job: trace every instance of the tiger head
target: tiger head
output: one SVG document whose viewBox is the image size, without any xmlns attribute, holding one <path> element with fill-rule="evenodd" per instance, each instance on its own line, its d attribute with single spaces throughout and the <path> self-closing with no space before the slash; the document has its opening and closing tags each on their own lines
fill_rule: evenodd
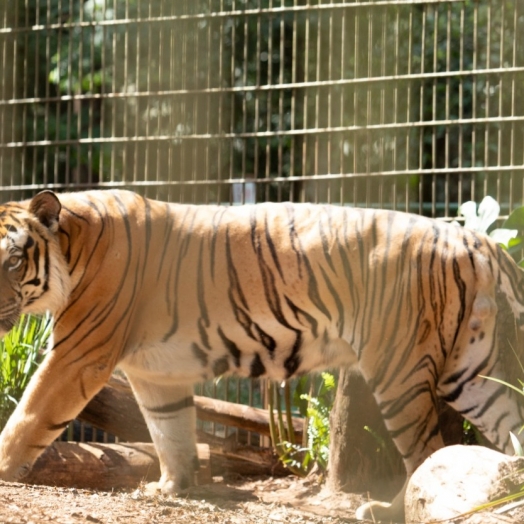
<svg viewBox="0 0 524 524">
<path fill-rule="evenodd" d="M 61 252 L 57 236 L 61 203 L 52 191 L 43 191 L 29 201 L 20 204 L 12 203 L 0 206 L 0 336 L 6 334 L 17 322 L 22 313 L 42 314 L 47 310 L 55 313 L 64 306 L 69 295 L 70 281 L 66 262 Z"/>
</svg>

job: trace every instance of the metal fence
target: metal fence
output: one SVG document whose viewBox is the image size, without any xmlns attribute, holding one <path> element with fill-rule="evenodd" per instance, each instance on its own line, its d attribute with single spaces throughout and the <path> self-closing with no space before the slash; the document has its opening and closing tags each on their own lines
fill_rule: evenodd
<svg viewBox="0 0 524 524">
<path fill-rule="evenodd" d="M 454 217 L 461 202 L 490 194 L 501 203 L 503 215 L 524 201 L 524 5 L 521 0 L 362 0 L 358 1 L 286 0 L 3 0 L 0 5 L 0 191 L 2 200 L 25 198 L 42 188 L 69 189 L 124 187 L 171 201 L 232 203 L 272 200 L 312 201 L 402 209 L 437 217 Z"/>
<path fill-rule="evenodd" d="M 3 0 L 0 15 L 0 60 L 3 72 L 0 82 L 0 188 L 5 198 L 21 198 L 44 186 L 59 189 L 124 186 L 166 199 L 196 202 L 282 199 L 336 202 L 406 209 L 436 216 L 454 216 L 459 202 L 489 193 L 503 203 L 504 212 L 523 199 L 524 152 L 524 6 L 517 0 L 378 1 L 264 0 L 87 0 Z"/>
</svg>

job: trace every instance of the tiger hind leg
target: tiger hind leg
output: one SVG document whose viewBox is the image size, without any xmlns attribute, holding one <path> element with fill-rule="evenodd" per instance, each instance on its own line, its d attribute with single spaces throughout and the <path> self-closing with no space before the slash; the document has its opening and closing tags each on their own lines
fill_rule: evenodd
<svg viewBox="0 0 524 524">
<path fill-rule="evenodd" d="M 395 444 L 403 459 L 408 480 L 418 466 L 435 451 L 445 446 L 439 426 L 438 411 L 438 399 L 436 391 L 436 378 L 431 362 L 422 359 L 423 364 L 405 371 L 387 374 L 378 385 L 372 380 L 368 380 L 387 428 Z M 357 519 L 372 520 L 383 522 L 402 522 L 404 518 L 404 497 L 407 481 L 404 487 L 395 497 L 391 503 L 372 501 L 360 507 L 357 512 Z M 434 344 L 439 334 L 432 334 L 422 342 L 398 351 L 398 355 L 409 354 L 422 355 L 426 353 L 425 346 Z M 376 376 L 376 362 L 361 360 L 360 366 L 364 376 Z M 391 368 L 395 369 L 394 363 Z"/>
<path fill-rule="evenodd" d="M 159 490 L 166 494 L 175 494 L 195 484 L 195 474 L 199 466 L 195 439 L 196 421 L 196 412 L 193 401 L 193 386 L 174 386 L 144 380 L 126 371 L 126 373 L 145 419 L 159 458 L 161 473 L 161 477 L 158 483 L 153 483 L 148 486 L 148 491 Z"/>
<path fill-rule="evenodd" d="M 491 442 L 500 450 L 509 454 L 514 453 L 509 433 L 519 434 L 524 415 L 522 407 L 518 402 L 518 396 L 510 387 L 498 381 L 511 382 L 511 378 L 515 371 L 519 374 L 523 363 L 519 363 L 514 353 L 518 347 L 503 343 L 506 336 L 499 327 L 502 322 L 500 313 L 497 317 L 497 304 L 487 293 L 479 292 L 474 301 L 470 318 L 457 342 L 454 352 L 448 360 L 445 371 L 439 383 L 439 393 L 446 402 L 473 424 Z"/>
</svg>

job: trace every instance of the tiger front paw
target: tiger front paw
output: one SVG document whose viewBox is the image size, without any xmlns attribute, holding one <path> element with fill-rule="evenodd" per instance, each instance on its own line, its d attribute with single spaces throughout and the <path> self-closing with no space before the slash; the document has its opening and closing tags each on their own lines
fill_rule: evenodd
<svg viewBox="0 0 524 524">
<path fill-rule="evenodd" d="M 145 495 L 154 496 L 161 494 L 175 496 L 196 485 L 195 472 L 192 468 L 188 468 L 186 472 L 178 470 L 176 475 L 163 474 L 158 482 L 151 482 L 147 484 L 144 489 Z"/>
<path fill-rule="evenodd" d="M 16 482 L 22 479 L 31 471 L 32 465 L 28 462 L 21 465 L 14 465 L 0 461 L 0 480 L 11 482 Z"/>
</svg>

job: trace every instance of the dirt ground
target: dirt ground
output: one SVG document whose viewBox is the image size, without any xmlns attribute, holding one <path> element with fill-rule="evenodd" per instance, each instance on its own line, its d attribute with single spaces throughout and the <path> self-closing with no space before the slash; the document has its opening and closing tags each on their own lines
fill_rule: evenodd
<svg viewBox="0 0 524 524">
<path fill-rule="evenodd" d="M 64 524 L 97 523 L 161 524 L 166 523 L 211 523 L 230 524 L 251 523 L 255 524 L 288 523 L 355 523 L 354 511 L 363 501 L 363 497 L 356 495 L 345 495 L 329 496 L 323 492 L 316 480 L 301 480 L 294 477 L 250 479 L 228 481 L 216 478 L 214 484 L 193 488 L 183 497 L 173 498 L 146 496 L 141 489 L 130 492 L 99 492 L 69 488 L 61 488 L 0 482 L 0 523 L 35 524 L 50 522 Z"/>
<path fill-rule="evenodd" d="M 41 523 L 78 524 L 96 523 L 103 524 L 123 523 L 130 524 L 216 523 L 225 524 L 270 524 L 274 523 L 299 524 L 343 524 L 356 523 L 355 511 L 365 500 L 364 496 L 353 494 L 328 494 L 320 485 L 317 479 L 300 479 L 291 476 L 282 478 L 268 478 L 233 480 L 214 479 L 213 484 L 193 488 L 184 496 L 173 498 L 158 496 L 149 496 L 140 488 L 132 492 L 99 492 L 88 490 L 0 482 L 0 524 L 37 524 Z M 468 522 L 476 524 L 524 524 L 524 507 L 521 500 L 495 510 L 495 515 L 478 514 Z M 464 520 L 457 518 L 440 524 L 460 524 Z"/>
</svg>

